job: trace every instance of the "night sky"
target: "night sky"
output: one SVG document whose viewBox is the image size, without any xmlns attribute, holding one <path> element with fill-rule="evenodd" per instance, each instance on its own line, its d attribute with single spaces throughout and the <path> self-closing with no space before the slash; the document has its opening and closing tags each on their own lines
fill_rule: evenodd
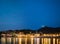
<svg viewBox="0 0 60 44">
<path fill-rule="evenodd" d="M 0 0 L 0 30 L 8 30 L 13 29 L 11 30 L 18 29 L 37 29 L 42 27 L 40 26 L 44 26 L 55 27 L 60 27 L 60 1 L 58 0 Z"/>
</svg>

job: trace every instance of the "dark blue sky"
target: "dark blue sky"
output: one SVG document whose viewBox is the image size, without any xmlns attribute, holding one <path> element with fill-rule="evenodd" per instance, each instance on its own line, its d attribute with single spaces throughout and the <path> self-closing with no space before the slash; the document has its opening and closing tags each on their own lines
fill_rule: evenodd
<svg viewBox="0 0 60 44">
<path fill-rule="evenodd" d="M 41 27 L 43 25 L 49 26 L 52 27 L 60 27 L 60 1 L 58 0 L 0 0 L 0 30 L 4 30 L 13 29 L 24 29 L 22 28 L 29 29 L 37 29 Z"/>
</svg>

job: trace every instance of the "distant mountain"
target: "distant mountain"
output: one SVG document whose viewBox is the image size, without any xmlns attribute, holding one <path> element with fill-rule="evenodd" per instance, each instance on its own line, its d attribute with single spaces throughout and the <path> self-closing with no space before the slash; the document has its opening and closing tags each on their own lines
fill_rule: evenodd
<svg viewBox="0 0 60 44">
<path fill-rule="evenodd" d="M 1 31 L 0 33 L 17 33 L 24 32 L 25 34 L 32 33 L 60 33 L 60 27 L 55 28 L 51 27 L 43 26 L 42 28 L 34 30 L 30 29 L 23 29 L 17 30 L 13 30 Z"/>
<path fill-rule="evenodd" d="M 44 26 L 46 27 L 43 27 L 39 29 L 38 28 L 38 32 L 47 33 L 60 33 L 60 27 L 55 28 Z"/>
</svg>

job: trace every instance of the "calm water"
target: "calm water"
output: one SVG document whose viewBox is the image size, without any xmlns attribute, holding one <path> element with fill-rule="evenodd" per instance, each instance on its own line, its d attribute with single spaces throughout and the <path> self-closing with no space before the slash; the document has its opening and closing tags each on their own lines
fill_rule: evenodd
<svg viewBox="0 0 60 44">
<path fill-rule="evenodd" d="M 60 38 L 19 38 L 7 37 L 8 38 L 1 37 L 0 42 L 0 44 L 60 44 Z"/>
</svg>

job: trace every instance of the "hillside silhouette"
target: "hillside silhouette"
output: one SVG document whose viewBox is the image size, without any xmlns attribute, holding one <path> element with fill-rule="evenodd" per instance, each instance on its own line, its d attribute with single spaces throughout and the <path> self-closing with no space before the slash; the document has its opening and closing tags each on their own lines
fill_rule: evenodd
<svg viewBox="0 0 60 44">
<path fill-rule="evenodd" d="M 43 27 L 39 29 L 34 30 L 30 29 L 26 29 L 14 30 L 10 30 L 4 31 L 0 31 L 0 35 L 2 33 L 6 33 L 4 34 L 9 33 L 13 33 L 11 32 L 15 33 L 24 32 L 25 34 L 32 33 L 37 33 L 35 32 L 40 33 L 40 32 L 45 33 L 60 33 L 60 27 L 55 28 L 51 27 L 44 26 L 46 27 Z"/>
</svg>

